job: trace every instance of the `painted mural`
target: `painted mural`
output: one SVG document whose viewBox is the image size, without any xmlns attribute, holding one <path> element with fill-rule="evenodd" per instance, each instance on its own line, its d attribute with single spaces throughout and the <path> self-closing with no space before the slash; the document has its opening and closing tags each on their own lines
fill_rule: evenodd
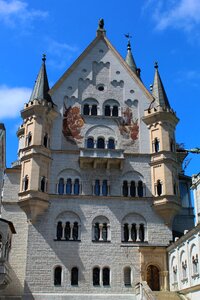
<svg viewBox="0 0 200 300">
<path fill-rule="evenodd" d="M 82 126 L 83 128 L 84 122 L 84 121 L 80 114 L 80 108 L 76 106 L 71 107 L 71 106 L 67 108 L 68 107 L 64 106 L 65 112 L 64 110 L 63 119 L 63 133 L 66 139 L 71 142 L 75 143 L 76 142 L 81 142 L 83 136 L 80 135 Z"/>
<path fill-rule="evenodd" d="M 123 111 L 122 118 L 122 124 L 119 125 L 119 129 L 123 139 L 123 144 L 128 146 L 129 145 L 133 144 L 138 138 L 139 128 L 137 119 L 134 120 L 132 110 L 128 107 Z"/>
</svg>

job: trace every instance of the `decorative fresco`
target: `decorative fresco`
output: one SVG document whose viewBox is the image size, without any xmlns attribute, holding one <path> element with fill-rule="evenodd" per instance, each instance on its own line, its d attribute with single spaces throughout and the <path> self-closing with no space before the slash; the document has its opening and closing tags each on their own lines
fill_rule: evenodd
<svg viewBox="0 0 200 300">
<path fill-rule="evenodd" d="M 77 142 L 81 142 L 83 136 L 80 135 L 82 126 L 83 128 L 84 122 L 84 121 L 80 114 L 80 108 L 76 106 L 71 107 L 71 106 L 67 108 L 65 105 L 64 109 L 65 109 L 63 116 L 63 133 L 66 139 L 73 143 Z"/>
<path fill-rule="evenodd" d="M 128 106 L 123 112 L 123 120 L 121 125 L 120 123 L 119 129 L 122 136 L 125 141 L 124 140 L 124 144 L 129 145 L 133 144 L 138 138 L 139 128 L 137 119 L 135 120 L 133 119 L 133 115 L 132 111 Z"/>
</svg>

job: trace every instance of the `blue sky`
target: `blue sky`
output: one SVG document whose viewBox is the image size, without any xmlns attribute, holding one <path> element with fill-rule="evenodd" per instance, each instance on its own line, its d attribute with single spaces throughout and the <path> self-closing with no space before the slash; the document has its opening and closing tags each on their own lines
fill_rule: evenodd
<svg viewBox="0 0 200 300">
<path fill-rule="evenodd" d="M 200 147 L 199 133 L 200 129 L 199 109 L 200 105 L 200 61 L 199 57 L 200 49 L 200 0 L 151 0 L 137 1 L 103 0 L 99 1 L 91 0 L 33 0 L 0 0 L 0 37 L 1 43 L 0 70 L 0 121 L 5 123 L 7 131 L 7 166 L 17 158 L 17 144 L 16 131 L 21 122 L 19 111 L 29 99 L 32 88 L 41 64 L 41 57 L 44 52 L 47 56 L 47 69 L 50 86 L 52 86 L 95 37 L 99 18 L 104 18 L 107 37 L 122 56 L 126 56 L 126 41 L 124 34 L 129 32 L 132 36 L 132 50 L 137 66 L 141 68 L 142 79 L 147 88 L 152 83 L 154 72 L 154 61 L 158 61 L 160 73 L 171 105 L 180 119 L 177 129 L 177 142 L 184 143 L 186 149 Z M 200 155 L 190 155 L 187 160 L 186 174 L 191 175 L 200 171 Z"/>
</svg>

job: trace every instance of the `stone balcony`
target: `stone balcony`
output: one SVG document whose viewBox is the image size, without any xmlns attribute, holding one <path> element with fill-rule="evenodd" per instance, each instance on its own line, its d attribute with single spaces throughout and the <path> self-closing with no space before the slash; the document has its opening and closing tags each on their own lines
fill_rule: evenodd
<svg viewBox="0 0 200 300">
<path fill-rule="evenodd" d="M 87 148 L 84 148 L 80 149 L 80 156 L 79 158 L 80 168 L 88 168 L 88 167 L 96 169 L 96 168 L 115 169 L 122 169 L 124 161 L 124 151 L 120 149 L 101 149 L 93 148 L 89 149 Z"/>
</svg>

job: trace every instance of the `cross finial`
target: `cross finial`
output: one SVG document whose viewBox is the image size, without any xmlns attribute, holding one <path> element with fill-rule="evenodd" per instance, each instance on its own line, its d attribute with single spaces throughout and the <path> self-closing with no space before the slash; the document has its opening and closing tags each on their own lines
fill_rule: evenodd
<svg viewBox="0 0 200 300">
<path fill-rule="evenodd" d="M 46 54 L 43 54 L 42 59 L 43 62 L 47 61 L 46 60 Z"/>
<path fill-rule="evenodd" d="M 154 64 L 154 68 L 157 69 L 158 69 L 158 62 L 155 62 Z"/>
</svg>

